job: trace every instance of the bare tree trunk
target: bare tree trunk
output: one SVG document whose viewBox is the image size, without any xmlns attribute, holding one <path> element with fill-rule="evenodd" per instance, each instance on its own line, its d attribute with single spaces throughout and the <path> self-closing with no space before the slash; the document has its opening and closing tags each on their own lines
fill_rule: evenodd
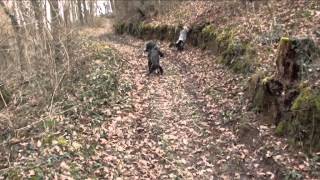
<svg viewBox="0 0 320 180">
<path fill-rule="evenodd" d="M 46 46 L 45 42 L 47 41 L 43 41 L 44 33 L 45 33 L 44 28 L 44 16 L 43 9 L 41 5 L 42 4 L 42 0 L 31 0 L 31 5 L 33 9 L 34 17 L 34 18 L 36 21 L 36 26 L 34 26 L 35 29 L 35 33 L 34 34 L 35 40 L 33 41 L 34 45 L 34 50 L 33 50 L 35 53 L 34 57 L 31 58 L 34 60 L 39 60 L 40 57 L 44 57 L 42 55 L 42 53 L 46 50 Z M 40 55 L 41 53 L 41 56 L 38 55 Z"/>
<path fill-rule="evenodd" d="M 82 26 L 83 24 L 84 26 L 84 21 L 82 9 L 82 5 L 81 0 L 77 0 L 78 10 L 79 19 Z"/>
<path fill-rule="evenodd" d="M 62 48 L 60 40 L 60 35 L 59 31 L 60 27 L 59 6 L 59 0 L 53 0 L 55 1 L 50 1 L 51 22 L 51 28 L 53 38 L 54 52 L 55 61 L 56 65 L 62 63 Z"/>
<path fill-rule="evenodd" d="M 94 21 L 95 9 L 97 7 L 94 7 L 95 2 L 96 1 L 92 0 L 90 1 L 89 2 L 90 16 L 90 22 L 93 22 Z"/>
<path fill-rule="evenodd" d="M 64 14 L 63 12 L 64 17 L 65 27 L 68 27 L 66 28 L 70 27 L 71 23 L 70 16 L 70 2 L 68 1 L 66 1 L 63 7 L 65 9 L 63 10 Z"/>
<path fill-rule="evenodd" d="M 71 8 L 70 13 L 71 13 L 70 16 L 72 24 L 74 22 L 76 22 L 76 15 L 75 11 L 76 13 L 75 8 L 74 2 L 76 1 L 70 1 L 70 10 Z"/>
<path fill-rule="evenodd" d="M 115 4 L 114 0 L 110 0 L 111 8 L 113 15 L 115 12 Z"/>
<path fill-rule="evenodd" d="M 83 7 L 84 17 L 84 21 L 87 25 L 88 23 L 88 11 L 86 3 L 86 0 L 82 0 Z"/>
<path fill-rule="evenodd" d="M 44 5 L 44 12 L 45 16 L 44 14 L 45 21 L 44 28 L 48 28 L 48 16 L 47 7 L 48 5 L 47 0 L 45 0 Z"/>
<path fill-rule="evenodd" d="M 163 10 L 162 9 L 162 5 L 161 0 L 158 0 L 158 1 L 159 14 L 162 14 Z"/>
<path fill-rule="evenodd" d="M 43 32 L 43 21 L 44 23 L 43 16 L 43 11 L 41 7 L 41 4 L 42 0 L 31 0 L 31 3 L 34 11 L 34 15 L 37 22 L 37 28 L 40 34 L 44 33 Z"/>
<path fill-rule="evenodd" d="M 15 36 L 17 43 L 19 55 L 18 60 L 19 58 L 20 70 L 22 72 L 25 72 L 26 68 L 25 55 L 25 50 L 22 39 L 21 34 L 22 31 L 20 26 L 19 25 L 18 21 L 16 16 L 9 11 L 9 10 L 5 5 L 3 1 L 4 0 L 0 0 L 0 5 L 3 9 L 5 13 L 10 19 L 14 31 L 16 36 Z M 23 80 L 23 74 L 21 73 L 21 80 Z"/>
</svg>

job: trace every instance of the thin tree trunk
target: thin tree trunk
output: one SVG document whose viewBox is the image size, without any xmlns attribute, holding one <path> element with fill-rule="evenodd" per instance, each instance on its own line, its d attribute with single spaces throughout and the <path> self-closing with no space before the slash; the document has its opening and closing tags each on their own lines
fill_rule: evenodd
<svg viewBox="0 0 320 180">
<path fill-rule="evenodd" d="M 18 5 L 16 8 L 15 7 L 17 13 L 16 18 L 17 16 L 19 20 L 20 18 L 20 36 L 21 36 L 23 40 L 22 44 L 24 47 L 24 54 L 26 65 L 27 71 L 31 70 L 31 54 L 29 54 L 29 52 L 34 51 L 35 47 L 32 47 L 30 43 L 30 41 L 26 40 L 29 36 L 30 37 L 36 36 L 36 27 L 28 23 L 28 22 L 32 22 L 34 20 L 32 16 L 27 15 L 33 13 L 29 11 L 33 11 L 32 10 L 26 7 L 30 7 L 31 4 L 28 4 L 31 2 L 25 1 L 16 1 Z"/>
<path fill-rule="evenodd" d="M 56 65 L 62 63 L 62 48 L 60 40 L 60 35 L 59 31 L 60 27 L 60 20 L 61 18 L 59 16 L 59 0 L 53 0 L 55 1 L 50 1 L 51 22 L 51 29 L 53 38 L 54 52 L 55 61 Z"/>
<path fill-rule="evenodd" d="M 77 18 L 78 13 L 77 12 L 77 8 L 76 1 L 71 1 L 71 8 L 72 22 L 75 23 L 76 22 L 78 17 Z"/>
<path fill-rule="evenodd" d="M 82 0 L 84 15 L 84 21 L 87 25 L 88 23 L 88 10 L 86 5 L 86 1 L 84 0 Z"/>
<path fill-rule="evenodd" d="M 67 1 L 66 1 L 63 7 L 64 9 L 64 14 L 63 12 L 64 17 L 65 27 L 68 27 L 66 28 L 70 27 L 71 23 L 70 16 L 70 5 L 69 3 L 71 2 Z"/>
<path fill-rule="evenodd" d="M 43 32 L 43 21 L 44 23 L 43 16 L 43 12 L 41 6 L 41 4 L 42 0 L 31 0 L 31 3 L 34 11 L 34 15 L 37 22 L 37 28 L 39 33 L 42 34 Z"/>
<path fill-rule="evenodd" d="M 162 14 L 162 5 L 161 0 L 158 0 L 158 1 L 159 14 Z"/>
<path fill-rule="evenodd" d="M 84 21 L 83 17 L 82 6 L 81 0 L 77 0 L 78 12 L 79 18 L 81 25 L 84 25 Z"/>
<path fill-rule="evenodd" d="M 44 5 L 44 13 L 45 11 L 44 15 L 45 13 L 44 19 L 45 17 L 44 21 L 45 20 L 44 28 L 48 28 L 48 16 L 47 7 L 48 3 L 47 5 L 47 0 L 45 0 Z"/>
<path fill-rule="evenodd" d="M 90 17 L 90 22 L 93 22 L 94 21 L 95 9 L 94 4 L 95 4 L 94 0 L 90 0 L 92 1 L 89 1 Z"/>
<path fill-rule="evenodd" d="M 116 11 L 116 7 L 115 0 L 110 0 L 111 2 L 112 13 L 114 14 L 118 11 Z"/>
<path fill-rule="evenodd" d="M 3 9 L 5 13 L 9 18 L 13 27 L 14 32 L 15 32 L 19 55 L 18 60 L 19 58 L 20 70 L 22 72 L 25 72 L 26 68 L 25 57 L 25 50 L 22 39 L 21 34 L 22 31 L 20 26 L 19 25 L 18 21 L 16 16 L 9 11 L 9 10 L 5 5 L 3 0 L 0 0 L 0 5 Z M 21 73 L 21 80 L 23 80 L 23 74 Z"/>
</svg>

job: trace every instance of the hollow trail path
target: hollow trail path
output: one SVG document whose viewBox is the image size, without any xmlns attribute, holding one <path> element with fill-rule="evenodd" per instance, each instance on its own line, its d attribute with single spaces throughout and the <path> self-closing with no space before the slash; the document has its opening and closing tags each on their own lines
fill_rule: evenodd
<svg viewBox="0 0 320 180">
<path fill-rule="evenodd" d="M 133 106 L 133 111 L 122 113 L 114 117 L 112 121 L 104 124 L 103 128 L 108 135 L 101 142 L 103 146 L 101 153 L 109 155 L 99 158 L 104 167 L 105 177 L 120 177 L 124 179 L 255 179 L 268 179 L 277 177 L 281 167 L 274 161 L 268 161 L 262 152 L 256 150 L 262 145 L 258 133 L 249 135 L 249 139 L 254 138 L 253 142 L 242 140 L 234 132 L 232 122 L 244 117 L 240 114 L 250 115 L 244 109 L 243 87 L 241 85 L 244 81 L 243 77 L 234 74 L 217 63 L 213 56 L 202 51 L 188 47 L 182 54 L 168 48 L 168 43 L 162 43 L 161 48 L 165 55 L 161 62 L 164 69 L 164 76 L 155 75 L 147 76 L 147 58 L 143 53 L 144 42 L 140 40 L 126 36 L 120 37 L 111 34 L 100 36 L 100 40 L 105 41 L 116 49 L 127 63 L 126 67 L 121 79 L 134 85 L 130 95 L 130 100 Z M 250 145 L 245 145 L 246 141 Z"/>
<path fill-rule="evenodd" d="M 120 76 L 120 91 L 119 95 L 123 95 L 114 106 L 91 107 L 82 115 L 75 111 L 79 118 L 72 120 L 58 116 L 61 120 L 56 130 L 54 125 L 53 133 L 46 136 L 47 132 L 8 147 L 0 152 L 8 162 L 4 169 L 0 164 L 0 179 L 24 179 L 23 177 L 58 179 L 142 179 L 278 179 L 284 179 L 284 173 L 292 172 L 292 176 L 297 177 L 297 172 L 304 175 L 305 179 L 313 179 L 308 176 L 312 170 L 311 166 L 302 153 L 297 153 L 290 150 L 284 140 L 272 136 L 273 129 L 262 124 L 256 116 L 247 110 L 247 101 L 244 95 L 247 79 L 241 75 L 235 74 L 218 63 L 218 58 L 208 52 L 187 46 L 185 51 L 180 53 L 170 48 L 168 42 L 161 42 L 160 47 L 166 56 L 161 60 L 161 64 L 164 69 L 164 75 L 155 75 L 147 76 L 147 57 L 143 53 L 143 49 L 146 42 L 129 36 L 120 36 L 112 34 L 110 24 L 103 28 L 90 28 L 83 30 L 84 34 L 104 48 L 110 50 L 110 46 L 121 56 L 123 65 Z M 104 67 L 99 65 L 103 59 L 93 59 L 87 60 L 97 64 L 92 69 Z M 91 111 L 96 108 L 102 108 L 103 115 L 97 116 Z M 123 87 L 126 93 L 122 94 Z"/>
<path fill-rule="evenodd" d="M 219 64 L 217 58 L 208 52 L 187 46 L 185 51 L 179 53 L 175 50 L 170 48 L 168 42 L 161 42 L 160 47 L 166 56 L 160 60 L 165 74 L 161 76 L 154 74 L 147 76 L 147 57 L 143 53 L 143 49 L 146 42 L 127 36 L 119 36 L 112 34 L 110 26 L 105 28 L 84 30 L 83 33 L 106 50 L 114 49 L 114 53 L 119 54 L 122 60 L 118 63 L 124 65 L 120 68 L 119 91 L 119 99 L 111 106 L 94 106 L 84 110 L 75 120 L 62 118 L 54 133 L 42 138 L 32 137 L 29 142 L 23 142 L 13 146 L 9 146 L 10 151 L 2 151 L 8 154 L 9 167 L 0 170 L 0 178 L 19 179 L 23 177 L 58 179 L 137 179 L 274 179 L 284 179 L 283 173 L 304 167 L 304 158 L 289 151 L 283 140 L 270 136 L 272 129 L 258 123 L 257 118 L 247 110 L 247 103 L 244 95 L 246 78 L 234 73 Z M 88 60 L 97 65 L 90 66 L 94 71 L 103 67 L 98 64 L 105 59 L 93 59 Z M 96 108 L 100 108 L 103 115 L 97 116 L 91 111 Z M 105 71 L 96 71 L 102 73 Z"/>
<path fill-rule="evenodd" d="M 217 154 L 213 144 L 217 131 L 211 128 L 201 105 L 195 93 L 197 88 L 192 79 L 188 76 L 187 67 L 183 67 L 181 63 L 174 63 L 169 60 L 174 57 L 167 56 L 162 62 L 165 72 L 163 76 L 152 75 L 146 77 L 146 57 L 142 57 L 142 53 L 143 42 L 127 38 L 128 42 L 119 44 L 113 43 L 115 47 L 131 65 L 126 70 L 123 76 L 130 79 L 136 88 L 132 92 L 132 99 L 135 111 L 130 114 L 126 117 L 115 118 L 111 125 L 106 126 L 109 132 L 115 132 L 106 139 L 107 145 L 112 147 L 116 151 L 111 154 L 118 154 L 114 157 L 123 167 L 123 176 L 128 177 L 133 176 L 143 178 L 162 179 L 181 178 L 186 179 L 198 177 L 208 179 L 217 173 L 210 162 Z"/>
</svg>

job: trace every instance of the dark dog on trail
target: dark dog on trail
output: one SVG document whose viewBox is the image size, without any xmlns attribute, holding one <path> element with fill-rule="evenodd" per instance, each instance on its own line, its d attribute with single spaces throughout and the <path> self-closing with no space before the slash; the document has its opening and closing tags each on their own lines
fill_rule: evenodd
<svg viewBox="0 0 320 180">
<path fill-rule="evenodd" d="M 160 57 L 164 57 L 164 55 L 160 50 L 160 48 L 155 44 L 157 43 L 150 41 L 152 42 L 148 42 L 145 47 L 145 51 L 148 52 L 148 63 L 149 75 L 154 71 L 158 69 L 159 69 L 161 76 L 163 73 L 163 69 L 160 65 Z"/>
<path fill-rule="evenodd" d="M 156 48 L 157 48 L 157 46 L 156 42 L 152 41 L 148 42 L 145 46 L 144 52 L 145 50 L 145 52 L 149 52 L 151 49 Z"/>
</svg>

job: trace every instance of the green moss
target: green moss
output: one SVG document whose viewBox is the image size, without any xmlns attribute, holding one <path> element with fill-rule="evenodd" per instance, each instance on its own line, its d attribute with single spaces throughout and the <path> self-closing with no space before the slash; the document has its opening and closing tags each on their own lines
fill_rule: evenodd
<svg viewBox="0 0 320 180">
<path fill-rule="evenodd" d="M 281 136 L 285 135 L 287 131 L 288 125 L 286 121 L 281 121 L 277 126 L 275 130 L 275 134 L 279 136 Z"/>
<path fill-rule="evenodd" d="M 299 95 L 295 100 L 292 105 L 291 110 L 299 110 L 305 108 L 306 104 L 308 107 L 310 104 L 311 99 L 312 101 L 312 95 L 311 88 L 309 87 L 305 88 L 304 88 Z"/>
<path fill-rule="evenodd" d="M 115 32 L 118 34 L 124 34 L 126 29 L 126 24 L 124 23 L 119 23 L 121 22 L 117 23 L 114 25 Z"/>
<path fill-rule="evenodd" d="M 166 25 L 162 25 L 164 26 L 160 26 L 158 31 L 158 35 L 156 36 L 158 36 L 160 40 L 164 40 L 166 37 L 168 29 L 168 26 Z"/>
<path fill-rule="evenodd" d="M 271 80 L 275 77 L 272 76 L 268 76 L 262 79 L 262 84 L 265 85 Z"/>
<path fill-rule="evenodd" d="M 245 50 L 245 49 L 241 43 L 230 43 L 225 51 L 222 52 L 222 58 L 223 56 L 222 62 L 225 66 L 226 65 L 230 66 L 236 59 L 244 54 Z"/>
<path fill-rule="evenodd" d="M 218 48 L 216 48 L 217 43 L 216 39 L 217 33 L 216 35 L 217 31 L 213 25 L 206 25 L 199 33 L 198 31 L 198 35 L 194 36 L 197 38 L 197 42 L 198 42 L 200 48 L 205 49 L 209 49 L 213 50 Z"/>
<path fill-rule="evenodd" d="M 50 130 L 56 127 L 56 125 L 57 121 L 54 119 L 48 119 L 44 121 L 43 124 L 45 128 L 46 129 Z"/>
<path fill-rule="evenodd" d="M 250 64 L 249 60 L 244 57 L 241 57 L 239 58 L 235 61 L 231 67 L 232 70 L 236 73 L 246 73 L 250 71 L 251 64 Z"/>
<path fill-rule="evenodd" d="M 229 44 L 227 49 L 226 50 L 222 52 L 222 57 L 220 62 L 225 65 L 230 67 L 234 72 L 239 73 L 247 73 L 252 71 L 252 68 L 254 63 L 254 59 L 253 57 L 254 51 L 251 50 L 251 47 L 240 42 L 235 42 L 230 44 Z"/>
<path fill-rule="evenodd" d="M 62 136 L 61 136 L 59 137 L 58 137 L 57 141 L 58 145 L 63 146 L 67 146 L 68 145 L 68 141 Z"/>
<path fill-rule="evenodd" d="M 282 42 L 286 42 L 290 41 L 290 38 L 286 37 L 282 37 L 281 40 Z"/>
<path fill-rule="evenodd" d="M 203 36 L 204 35 L 206 37 L 212 38 L 212 39 L 216 37 L 216 30 L 213 25 L 207 25 L 209 26 L 205 26 L 202 30 L 201 32 Z"/>
<path fill-rule="evenodd" d="M 302 89 L 298 97 L 294 101 L 290 109 L 293 111 L 293 118 L 290 124 L 290 133 L 294 139 L 298 142 L 303 143 L 304 147 L 311 148 L 320 149 L 320 142 L 319 144 L 320 138 L 320 93 L 319 89 L 313 89 L 309 87 L 305 87 L 307 88 Z"/>
<path fill-rule="evenodd" d="M 320 95 L 317 95 L 314 100 L 315 104 L 315 106 L 318 112 L 320 112 Z"/>
<path fill-rule="evenodd" d="M 54 141 L 55 136 L 50 134 L 47 134 L 43 139 L 43 141 L 42 139 L 43 144 L 48 145 L 52 144 L 53 139 Z"/>
<path fill-rule="evenodd" d="M 144 24 L 142 30 L 142 32 L 141 33 L 145 35 L 143 36 L 150 36 L 150 35 L 152 31 L 152 26 L 147 24 Z"/>
<path fill-rule="evenodd" d="M 226 49 L 229 48 L 230 45 L 234 44 L 233 39 L 234 41 L 234 34 L 232 30 L 228 29 L 225 29 L 220 32 L 217 32 L 217 35 L 216 40 L 219 46 L 220 52 L 222 52 Z"/>
<path fill-rule="evenodd" d="M 279 45 L 280 43 L 279 47 L 284 47 L 289 46 L 292 42 L 292 40 L 290 38 L 286 37 L 282 37 L 280 40 L 280 41 Z"/>
<path fill-rule="evenodd" d="M 302 90 L 309 86 L 309 82 L 307 80 L 302 82 L 299 84 L 299 90 Z"/>
</svg>

